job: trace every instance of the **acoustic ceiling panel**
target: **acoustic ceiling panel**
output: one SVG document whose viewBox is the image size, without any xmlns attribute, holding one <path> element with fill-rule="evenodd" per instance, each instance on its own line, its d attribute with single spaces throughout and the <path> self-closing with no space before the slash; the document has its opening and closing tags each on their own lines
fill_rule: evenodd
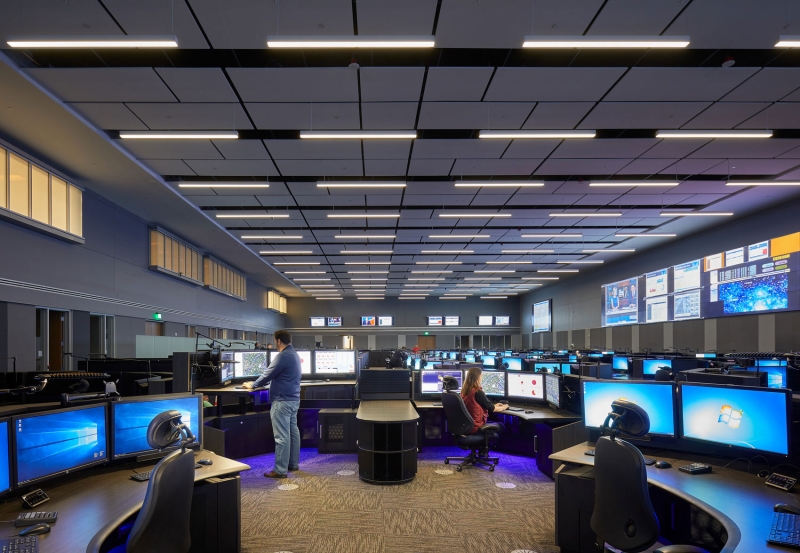
<svg viewBox="0 0 800 553">
<path fill-rule="evenodd" d="M 373 159 L 373 160 L 364 160 L 364 174 L 367 176 L 395 176 L 400 177 L 402 181 L 405 176 L 408 163 L 407 159 L 387 160 L 381 160 Z"/>
<path fill-rule="evenodd" d="M 711 104 L 703 102 L 601 102 L 587 115 L 578 127 L 582 129 L 623 128 L 640 129 L 673 129 L 682 127 L 688 121 Z"/>
<path fill-rule="evenodd" d="M 175 160 L 159 160 L 145 159 L 141 161 L 152 169 L 152 170 L 161 175 L 174 175 L 178 176 L 195 175 L 196 173 L 183 161 L 179 159 Z"/>
<path fill-rule="evenodd" d="M 30 76 L 51 90 L 61 99 L 68 102 L 177 102 L 176 98 L 151 67 L 104 67 L 102 68 L 33 68 L 23 70 Z"/>
<path fill-rule="evenodd" d="M 544 102 L 567 102 L 598 101 L 625 72 L 627 68 L 617 67 L 604 68 L 600 67 L 499 67 L 496 71 L 485 97 L 487 101 L 523 102 L 527 101 Z"/>
<path fill-rule="evenodd" d="M 571 129 L 575 127 L 592 108 L 595 102 L 539 102 L 522 127 L 524 129 Z"/>
<path fill-rule="evenodd" d="M 259 159 L 269 159 L 269 155 L 265 148 L 261 140 L 238 139 L 240 140 L 218 140 L 212 141 L 214 145 L 224 157 L 226 159 L 248 159 L 252 160 Z"/>
<path fill-rule="evenodd" d="M 370 130 L 405 130 L 414 128 L 417 112 L 418 102 L 380 102 L 376 103 L 361 103 L 361 114 L 362 128 Z"/>
<path fill-rule="evenodd" d="M 656 174 L 670 166 L 678 160 L 672 159 L 647 159 L 643 158 L 633 160 L 632 162 L 619 170 L 616 174 L 623 175 L 643 175 L 647 176 Z"/>
<path fill-rule="evenodd" d="M 218 130 L 251 129 L 252 125 L 244 111 L 239 103 L 127 103 L 128 108 L 152 130 Z"/>
<path fill-rule="evenodd" d="M 765 128 L 780 129 L 795 129 L 800 128 L 800 103 L 786 102 L 779 102 L 769 107 L 738 126 L 736 128 L 747 129 L 761 129 Z"/>
<path fill-rule="evenodd" d="M 181 102 L 238 102 L 237 98 L 222 70 L 218 68 L 196 68 L 174 67 L 162 67 L 155 70 Z"/>
<path fill-rule="evenodd" d="M 455 159 L 415 159 L 411 158 L 407 174 L 410 176 L 449 176 L 450 170 L 454 163 Z"/>
<path fill-rule="evenodd" d="M 542 159 L 457 159 L 455 164 L 450 174 L 456 176 L 463 175 L 502 175 L 529 176 L 536 168 L 541 163 Z"/>
<path fill-rule="evenodd" d="M 767 140 L 749 139 L 733 140 L 716 139 L 689 155 L 690 158 L 773 158 L 800 146 L 800 139 L 773 139 Z"/>
<path fill-rule="evenodd" d="M 120 130 L 147 130 L 147 126 L 130 111 L 124 103 L 74 103 L 69 105 L 84 116 L 91 122 L 99 128 L 103 129 Z"/>
<path fill-rule="evenodd" d="M 510 141 L 506 140 L 482 140 L 460 139 L 417 139 L 414 144 L 412 154 L 412 159 L 438 159 L 459 157 L 464 158 L 499 158 L 507 147 Z"/>
<path fill-rule="evenodd" d="M 613 175 L 623 167 L 632 161 L 631 159 L 548 159 L 537 169 L 535 174 L 540 175 Z"/>
<path fill-rule="evenodd" d="M 222 159 L 222 155 L 209 140 L 138 140 L 130 141 L 117 139 L 117 143 L 141 159 L 160 159 L 164 160 L 175 159 L 207 159 L 211 160 Z"/>
<path fill-rule="evenodd" d="M 105 7 L 128 35 L 176 35 L 180 48 L 207 49 L 209 46 L 185 2 L 166 3 L 161 0 L 138 0 L 134 2 L 129 2 L 125 0 L 105 0 L 101 5 Z"/>
<path fill-rule="evenodd" d="M 207 176 L 243 176 L 264 177 L 278 174 L 272 161 L 268 160 L 187 160 L 186 162 L 198 175 Z"/>
<path fill-rule="evenodd" d="M 519 129 L 534 107 L 533 103 L 501 103 L 479 102 L 422 102 L 417 128 L 422 129 Z"/>
<path fill-rule="evenodd" d="M 746 103 L 724 102 L 717 102 L 688 122 L 683 128 L 686 129 L 731 129 L 768 107 L 769 103 L 762 103 L 750 102 Z"/>
<path fill-rule="evenodd" d="M 412 140 L 362 140 L 363 156 L 365 160 L 372 159 L 392 159 L 407 160 L 412 144 Z"/>
<path fill-rule="evenodd" d="M 357 159 L 361 157 L 361 147 L 358 140 L 263 140 L 264 144 L 275 159 L 314 159 L 318 160 L 333 159 Z"/>
<path fill-rule="evenodd" d="M 631 138 L 627 139 L 564 140 L 552 154 L 550 158 L 635 158 L 642 154 L 655 145 L 660 140 L 653 138 Z"/>
<path fill-rule="evenodd" d="M 425 85 L 424 100 L 428 102 L 445 101 L 471 101 L 476 102 L 481 100 L 491 77 L 494 71 L 494 67 L 429 67 Z"/>
<path fill-rule="evenodd" d="M 758 71 L 758 68 L 748 67 L 737 68 L 709 67 L 632 67 L 606 96 L 605 101 L 660 101 L 669 102 L 716 101 Z"/>
<path fill-rule="evenodd" d="M 345 67 L 277 68 L 228 68 L 227 71 L 243 102 L 358 102 L 358 71 L 346 66 Z"/>
<path fill-rule="evenodd" d="M 588 36 L 657 36 L 661 34 L 685 5 L 683 2 L 673 2 L 629 0 L 608 0 L 598 14 L 587 33 Z"/>
<path fill-rule="evenodd" d="M 283 176 L 312 176 L 316 177 L 335 176 L 363 176 L 362 159 L 343 160 L 276 160 L 276 163 Z"/>
<path fill-rule="evenodd" d="M 800 87 L 800 69 L 792 67 L 765 67 L 726 95 L 722 100 L 734 102 L 774 102 L 782 99 Z"/>
<path fill-rule="evenodd" d="M 250 103 L 245 105 L 258 129 L 322 130 L 360 129 L 359 112 L 359 107 L 357 103 Z"/>
<path fill-rule="evenodd" d="M 363 67 L 359 71 L 362 102 L 398 102 L 409 101 L 418 102 L 420 95 L 425 69 L 424 67 Z"/>
<path fill-rule="evenodd" d="M 394 0 L 361 0 L 356 4 L 359 34 L 367 36 L 397 35 L 418 36 L 432 35 L 437 2 L 436 0 L 405 0 L 401 3 Z"/>
<path fill-rule="evenodd" d="M 557 139 L 527 140 L 521 139 L 513 140 L 501 156 L 505 159 L 512 158 L 546 158 L 562 141 Z"/>
</svg>

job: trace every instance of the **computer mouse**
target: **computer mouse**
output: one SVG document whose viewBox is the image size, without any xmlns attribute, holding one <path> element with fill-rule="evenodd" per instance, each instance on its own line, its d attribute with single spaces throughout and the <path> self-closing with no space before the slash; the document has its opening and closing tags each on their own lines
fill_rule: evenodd
<svg viewBox="0 0 800 553">
<path fill-rule="evenodd" d="M 45 523 L 40 523 L 28 527 L 19 532 L 19 536 L 37 535 L 46 533 L 50 532 L 51 528 L 49 524 Z"/>
<path fill-rule="evenodd" d="M 655 467 L 660 469 L 664 469 L 671 468 L 672 465 L 669 462 L 661 460 L 655 463 Z"/>
<path fill-rule="evenodd" d="M 535 412 L 532 410 L 525 410 L 526 415 L 527 414 L 531 414 Z"/>
<path fill-rule="evenodd" d="M 213 460 L 209 459 L 200 459 L 196 462 L 199 464 L 208 466 L 213 465 Z"/>
<path fill-rule="evenodd" d="M 323 381 L 326 382 L 330 382 L 331 380 L 327 378 Z"/>
<path fill-rule="evenodd" d="M 774 505 L 774 512 L 783 513 L 787 513 L 800 515 L 800 508 L 790 505 L 782 503 Z"/>
</svg>

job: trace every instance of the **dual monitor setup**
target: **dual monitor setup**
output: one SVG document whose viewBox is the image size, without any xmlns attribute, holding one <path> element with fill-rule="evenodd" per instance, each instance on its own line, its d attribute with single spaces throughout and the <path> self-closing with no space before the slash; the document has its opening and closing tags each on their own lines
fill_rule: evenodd
<svg viewBox="0 0 800 553">
<path fill-rule="evenodd" d="M 151 448 L 147 441 L 148 426 L 155 416 L 165 411 L 175 410 L 181 413 L 181 422 L 188 424 L 196 438 L 196 447 L 202 447 L 203 414 L 201 394 L 171 394 L 138 398 L 125 398 L 119 401 L 19 415 L 0 420 L 0 494 L 81 469 L 115 460 L 140 457 L 158 456 L 160 452 Z"/>
<path fill-rule="evenodd" d="M 305 377 L 317 375 L 327 378 L 344 377 L 355 377 L 357 364 L 357 352 L 353 350 L 296 350 L 301 362 L 302 373 Z M 250 379 L 260 376 L 267 368 L 279 352 L 275 350 L 259 351 L 248 351 L 237 350 L 222 352 L 221 357 L 221 367 L 219 371 L 220 383 L 225 383 L 235 379 Z"/>
</svg>

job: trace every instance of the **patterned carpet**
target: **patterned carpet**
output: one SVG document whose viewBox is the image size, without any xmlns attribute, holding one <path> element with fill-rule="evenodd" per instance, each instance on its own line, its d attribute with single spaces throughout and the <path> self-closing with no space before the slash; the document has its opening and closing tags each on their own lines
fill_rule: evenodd
<svg viewBox="0 0 800 553">
<path fill-rule="evenodd" d="M 428 447 L 419 457 L 417 477 L 407 485 L 377 486 L 362 482 L 357 475 L 357 456 L 353 454 L 319 454 L 313 449 L 301 450 L 301 470 L 280 481 L 266 479 L 261 475 L 272 468 L 273 454 L 241 459 L 253 468 L 242 475 L 242 544 L 244 553 L 432 553 L 453 552 L 476 553 L 558 553 L 554 542 L 554 482 L 539 472 L 532 458 L 500 454 L 500 463 L 494 472 L 468 467 L 459 473 L 441 461 L 446 455 L 462 455 L 460 448 Z M 281 490 L 278 486 L 295 483 L 297 489 Z M 496 483 L 513 483 L 515 488 L 499 488 Z M 451 470 L 451 474 L 437 474 L 442 469 Z M 347 470 L 355 472 L 351 475 L 336 474 Z"/>
</svg>

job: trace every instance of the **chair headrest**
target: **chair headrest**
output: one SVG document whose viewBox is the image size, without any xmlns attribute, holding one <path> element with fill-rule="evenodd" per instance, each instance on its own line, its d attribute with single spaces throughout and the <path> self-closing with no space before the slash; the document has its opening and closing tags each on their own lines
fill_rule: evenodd
<svg viewBox="0 0 800 553">
<path fill-rule="evenodd" d="M 174 444 L 183 437 L 182 444 L 184 447 L 194 441 L 195 437 L 187 424 L 181 422 L 181 413 L 176 410 L 169 410 L 156 415 L 149 424 L 146 436 L 149 447 L 159 450 Z"/>
<path fill-rule="evenodd" d="M 605 433 L 606 428 L 612 430 L 614 435 L 619 434 L 623 434 L 630 437 L 640 437 L 645 435 L 649 432 L 650 426 L 650 421 L 647 412 L 641 407 L 635 403 L 623 399 L 619 399 L 612 402 L 611 409 L 603 424 L 602 429 Z"/>
<path fill-rule="evenodd" d="M 457 379 L 451 376 L 445 376 L 442 381 L 442 387 L 444 391 L 450 391 L 458 389 L 459 385 Z"/>
</svg>

